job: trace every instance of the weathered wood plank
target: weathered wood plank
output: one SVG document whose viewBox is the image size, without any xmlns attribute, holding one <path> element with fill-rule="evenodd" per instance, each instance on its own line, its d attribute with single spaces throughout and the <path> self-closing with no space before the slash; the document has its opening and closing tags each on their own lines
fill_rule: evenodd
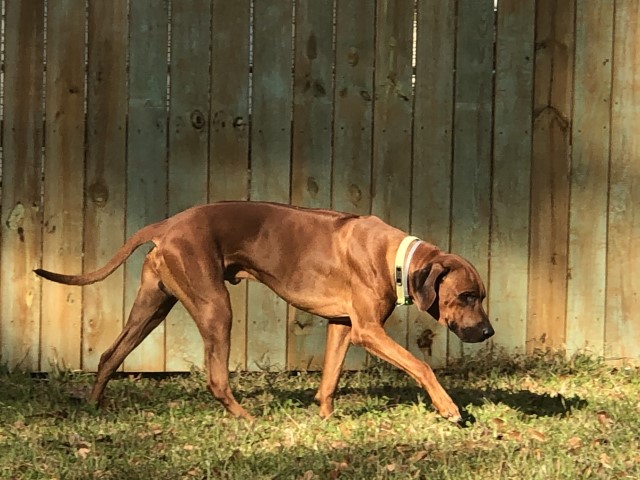
<svg viewBox="0 0 640 480">
<path fill-rule="evenodd" d="M 412 88 L 413 23 L 414 3 L 401 0 L 378 0 L 376 4 L 376 42 L 375 46 L 373 159 L 372 170 L 372 213 L 376 215 L 388 223 L 404 231 L 409 231 L 411 204 L 411 174 L 412 146 L 411 141 L 413 97 Z M 386 332 L 403 347 L 407 347 L 407 308 L 397 308 L 388 319 L 385 325 Z"/>
<path fill-rule="evenodd" d="M 433 243 L 445 250 L 449 249 L 451 217 L 451 186 L 453 113 L 455 50 L 455 0 L 419 0 L 417 9 L 416 70 L 415 86 L 413 140 L 413 162 L 411 216 L 411 232 L 420 238 Z M 437 367 L 444 366 L 447 356 L 447 329 L 416 308 L 410 308 L 408 346 L 411 352 L 431 365 Z"/>
<path fill-rule="evenodd" d="M 129 27 L 130 51 L 127 153 L 127 186 L 126 233 L 128 237 L 145 225 L 165 218 L 167 213 L 167 69 L 168 13 L 167 3 L 163 0 L 137 0 L 130 3 L 130 22 Z M 125 362 L 125 371 L 162 371 L 165 367 L 165 327 L 162 323 L 147 339 L 128 356 Z M 129 312 L 135 298 L 144 257 L 148 249 L 140 248 L 125 264 L 125 312 Z"/>
<path fill-rule="evenodd" d="M 510 352 L 524 353 L 526 344 L 529 240 L 530 178 L 532 131 L 533 65 L 534 54 L 535 0 L 502 0 L 498 5 L 496 48 L 496 66 L 494 100 L 493 162 L 490 261 L 490 281 L 493 294 L 487 302 L 494 328 L 500 333 L 496 337 L 495 343 Z"/>
<path fill-rule="evenodd" d="M 574 50 L 574 26 L 575 0 L 538 0 L 536 7 L 536 36 L 533 143 L 532 148 L 529 284 L 528 303 L 527 350 L 563 348 L 565 343 L 567 283 L 569 196 L 569 181 L 571 164 L 570 125 L 572 113 Z"/>
<path fill-rule="evenodd" d="M 369 215 L 371 207 L 372 117 L 375 11 L 375 3 L 368 0 L 354 0 L 347 2 L 337 2 L 336 11 L 336 51 L 334 109 L 334 159 L 332 171 L 332 206 L 337 210 Z M 345 369 L 356 369 L 364 366 L 366 359 L 365 351 L 360 347 L 351 346 L 345 362 Z"/>
<path fill-rule="evenodd" d="M 248 135 L 249 113 L 249 60 L 250 0 L 238 0 L 231 2 L 224 0 L 214 0 L 212 4 L 211 71 L 211 106 L 209 188 L 209 200 L 246 200 L 248 196 L 249 140 Z M 228 285 L 233 313 L 233 321 L 229 367 L 234 370 L 245 370 L 247 366 L 246 354 L 247 306 L 247 286 L 245 281 L 235 286 Z"/>
<path fill-rule="evenodd" d="M 615 62 L 612 91 L 611 159 L 609 201 L 607 275 L 605 334 L 605 357 L 618 359 L 640 359 L 640 324 L 637 320 L 637 313 L 640 309 L 640 255 L 640 170 L 640 109 L 640 53 L 637 48 L 640 37 L 640 3 L 617 0 L 615 4 L 615 29 L 613 58 L 621 60 Z"/>
<path fill-rule="evenodd" d="M 42 106 L 44 42 L 44 0 L 25 2 L 14 0 L 5 3 L 5 35 L 3 147 L 1 219 L 0 226 L 1 231 L 0 308 L 0 360 L 11 368 L 18 368 L 31 371 L 39 369 L 39 353 L 41 282 L 32 272 L 41 263 L 42 228 L 41 177 L 43 137 L 43 110 Z"/>
<path fill-rule="evenodd" d="M 254 4 L 253 97 L 253 116 L 251 134 L 251 180 L 250 195 L 252 200 L 267 200 L 287 203 L 290 198 L 290 163 L 292 88 L 291 82 L 292 60 L 292 1 L 266 0 Z M 248 310 L 248 369 L 283 369 L 286 365 L 287 305 L 264 285 L 254 282 L 248 286 L 249 305 Z M 275 251 L 270 254 L 285 254 Z"/>
<path fill-rule="evenodd" d="M 171 69 L 171 82 L 169 132 L 169 216 L 197 204 L 206 203 L 208 186 L 208 124 L 209 82 L 210 4 L 209 0 L 184 0 L 172 3 Z M 189 371 L 193 365 L 203 367 L 203 342 L 196 325 L 181 303 L 174 307 L 166 322 L 166 370 L 171 371 Z"/>
<path fill-rule="evenodd" d="M 110 2 L 90 2 L 88 16 L 87 139 L 84 230 L 84 272 L 92 271 L 104 265 L 124 241 L 124 223 L 125 201 L 127 81 L 126 72 L 126 62 L 128 43 L 128 9 L 126 0 L 115 0 Z M 122 329 L 123 315 L 124 269 L 119 269 L 101 283 L 84 287 L 83 308 L 82 364 L 84 370 L 96 371 L 101 353 L 107 349 Z"/>
<path fill-rule="evenodd" d="M 490 186 L 492 119 L 494 12 L 493 0 L 459 0 L 457 12 L 456 73 L 455 92 L 454 149 L 453 171 L 451 251 L 470 260 L 478 270 L 484 281 L 488 283 L 488 270 L 490 207 Z M 464 352 L 472 352 L 478 348 L 485 348 L 483 343 L 479 347 L 463 346 L 456 336 L 450 335 L 449 357 L 458 357 Z"/>
<path fill-rule="evenodd" d="M 84 139 L 85 135 L 84 105 L 85 83 L 85 3 L 72 0 L 50 0 L 47 5 L 47 64 L 45 109 L 46 113 L 44 179 L 44 214 L 43 269 L 61 272 L 78 272 L 82 271 L 83 238 Z M 82 289 L 44 281 L 42 289 L 41 369 L 47 370 L 58 367 L 80 369 L 81 345 L 81 323 Z"/>
<path fill-rule="evenodd" d="M 334 57 L 333 46 L 333 0 L 318 0 L 297 4 L 295 37 L 293 126 L 291 204 L 319 208 L 329 208 L 331 203 L 332 123 L 333 86 L 332 71 Z M 317 370 L 321 368 L 324 355 L 326 320 L 289 306 L 288 323 L 287 368 L 296 370 Z"/>
<path fill-rule="evenodd" d="M 610 116 L 610 108 L 613 18 L 613 2 L 578 1 L 576 12 L 576 29 L 574 97 L 574 109 L 572 135 L 573 162 L 572 166 L 570 204 L 569 267 L 567 313 L 567 351 L 572 353 L 585 348 L 594 355 L 603 354 L 605 309 L 603 300 L 605 294 L 606 272 L 606 241 Z"/>
</svg>

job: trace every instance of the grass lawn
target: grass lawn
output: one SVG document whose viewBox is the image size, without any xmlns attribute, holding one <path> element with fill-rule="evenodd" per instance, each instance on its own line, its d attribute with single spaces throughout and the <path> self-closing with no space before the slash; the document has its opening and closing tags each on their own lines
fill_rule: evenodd
<svg viewBox="0 0 640 480">
<path fill-rule="evenodd" d="M 245 373 L 232 376 L 232 386 L 242 404 L 259 417 L 253 425 L 230 418 L 209 396 L 202 372 L 162 377 L 122 377 L 112 380 L 107 389 L 108 404 L 100 411 L 82 403 L 92 381 L 92 375 L 61 372 L 43 379 L 17 373 L 0 372 L 0 478 L 115 479 L 371 479 L 380 478 L 469 479 L 640 478 L 640 369 L 633 367 L 614 367 L 586 357 L 576 357 L 568 361 L 557 355 L 504 359 L 482 357 L 436 373 L 457 404 L 465 406 L 469 415 L 468 428 L 460 428 L 438 417 L 426 395 L 408 376 L 379 363 L 365 371 L 344 374 L 337 399 L 335 417 L 327 421 L 320 420 L 313 398 L 319 379 L 318 373 L 283 374 Z"/>
</svg>

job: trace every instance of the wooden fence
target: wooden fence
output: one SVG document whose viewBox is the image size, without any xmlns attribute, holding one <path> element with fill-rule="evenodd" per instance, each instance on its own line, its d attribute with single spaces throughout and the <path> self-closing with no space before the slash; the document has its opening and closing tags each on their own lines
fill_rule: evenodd
<svg viewBox="0 0 640 480">
<path fill-rule="evenodd" d="M 498 334 L 484 347 L 466 346 L 412 307 L 398 309 L 387 324 L 392 337 L 435 366 L 482 348 L 502 347 L 511 352 L 563 347 L 613 358 L 640 358 L 640 49 L 640 0 L 499 0 L 496 11 L 491 0 L 2 0 L 1 74 L 2 166 L 0 311 L 0 362 L 30 370 L 48 370 L 54 366 L 94 370 L 101 354 L 119 333 L 136 289 L 143 251 L 105 281 L 82 289 L 43 282 L 30 271 L 38 267 L 71 273 L 98 268 L 139 227 L 195 204 L 223 199 L 270 200 L 374 215 L 472 260 L 490 288 L 486 305 Z M 325 321 L 290 308 L 260 284 L 230 286 L 234 315 L 231 367 L 238 369 L 316 369 L 322 361 Z M 127 371 L 181 371 L 202 363 L 202 346 L 196 329 L 180 306 L 124 363 Z M 362 366 L 366 355 L 354 347 L 346 363 L 350 369 Z"/>
</svg>

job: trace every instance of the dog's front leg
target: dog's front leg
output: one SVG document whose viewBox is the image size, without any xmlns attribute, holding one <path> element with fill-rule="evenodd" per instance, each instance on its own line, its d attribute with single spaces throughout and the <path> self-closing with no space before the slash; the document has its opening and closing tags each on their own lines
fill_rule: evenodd
<svg viewBox="0 0 640 480">
<path fill-rule="evenodd" d="M 330 416 L 333 412 L 333 398 L 337 386 L 344 362 L 350 343 L 351 325 L 344 323 L 336 323 L 330 320 L 327 329 L 327 336 L 321 381 L 315 399 L 319 404 L 321 417 L 326 418 Z"/>
<path fill-rule="evenodd" d="M 455 423 L 460 423 L 462 418 L 458 408 L 438 381 L 433 371 L 429 365 L 419 360 L 407 350 L 391 339 L 383 329 L 382 322 L 372 321 L 371 318 L 375 318 L 375 314 L 371 311 L 369 316 L 365 317 L 360 314 L 352 315 L 352 323 L 351 340 L 354 345 L 360 345 L 371 353 L 403 370 L 416 380 L 428 393 L 435 407 L 442 416 Z"/>
</svg>

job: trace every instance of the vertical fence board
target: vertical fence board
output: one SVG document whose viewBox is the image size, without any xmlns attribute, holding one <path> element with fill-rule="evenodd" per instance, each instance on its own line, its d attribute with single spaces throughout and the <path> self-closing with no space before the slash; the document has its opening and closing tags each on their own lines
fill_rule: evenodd
<svg viewBox="0 0 640 480">
<path fill-rule="evenodd" d="M 88 21 L 87 136 L 84 231 L 84 272 L 92 271 L 104 265 L 124 242 L 124 231 L 126 151 L 126 64 L 128 40 L 127 18 L 128 18 L 127 0 L 116 0 L 108 2 L 89 2 Z M 124 269 L 119 269 L 101 283 L 84 287 L 83 306 L 82 367 L 86 370 L 96 370 L 100 356 L 109 346 L 122 329 L 123 317 Z"/>
<path fill-rule="evenodd" d="M 290 195 L 290 169 L 292 82 L 292 2 L 279 0 L 255 2 L 254 10 L 253 101 L 253 117 L 251 135 L 251 188 L 250 193 L 252 200 L 266 200 L 288 203 Z M 249 370 L 264 369 L 283 369 L 286 363 L 287 304 L 264 285 L 253 282 L 248 287 L 249 302 L 248 315 L 248 366 Z"/>
<path fill-rule="evenodd" d="M 318 0 L 296 4 L 295 38 L 293 126 L 291 204 L 317 208 L 329 208 L 331 201 L 331 161 L 333 82 L 332 74 L 333 54 L 333 0 Z M 326 320 L 299 310 L 290 306 L 288 317 L 288 335 L 287 368 L 301 370 L 307 369 L 318 370 L 322 366 L 325 338 Z"/>
<path fill-rule="evenodd" d="M 451 175 L 455 49 L 455 0 L 419 0 L 417 14 L 416 67 L 414 107 L 411 224 L 412 233 L 422 239 L 434 243 L 444 250 L 449 250 L 451 202 Z M 436 368 L 445 364 L 447 355 L 447 329 L 416 308 L 410 308 L 408 347 L 418 358 L 422 358 Z"/>
<path fill-rule="evenodd" d="M 570 210 L 569 267 L 567 314 L 567 349 L 571 353 L 584 348 L 596 355 L 603 354 L 604 338 L 604 301 L 606 276 L 606 237 L 610 115 L 613 12 L 613 3 L 581 0 L 577 2 L 576 19 L 576 46 L 573 139 L 573 159 L 571 179 Z"/>
<path fill-rule="evenodd" d="M 130 3 L 130 26 L 129 119 L 127 143 L 127 184 L 126 233 L 128 237 L 145 225 L 165 218 L 167 214 L 167 58 L 168 12 L 166 0 L 137 0 Z M 126 358 L 125 369 L 129 371 L 162 371 L 165 367 L 165 325 L 161 324 Z M 148 250 L 143 247 L 134 253 L 127 262 L 125 273 L 125 312 L 129 312 L 136 295 L 143 259 Z"/>
<path fill-rule="evenodd" d="M 532 148 L 529 281 L 527 334 L 527 348 L 530 353 L 538 349 L 553 348 L 563 348 L 565 343 L 569 200 L 569 184 L 571 157 L 570 137 L 574 55 L 574 24 L 575 0 L 538 0 L 536 8 L 536 39 L 533 142 Z"/>
<path fill-rule="evenodd" d="M 640 358 L 640 324 L 637 320 L 637 313 L 640 309 L 640 278 L 637 273 L 640 269 L 640 171 L 640 96 L 640 54 L 637 47 L 640 36 L 640 3 L 617 0 L 615 7 L 614 66 L 612 108 L 611 169 L 609 207 L 606 308 L 605 337 L 605 356 L 611 358 Z"/>
<path fill-rule="evenodd" d="M 491 132 L 492 122 L 494 9 L 492 1 L 460 0 L 458 4 L 457 29 L 454 137 L 451 250 L 467 259 L 475 265 L 484 281 L 488 283 L 488 269 L 490 205 Z M 449 356 L 456 357 L 462 353 L 463 347 L 457 337 L 450 335 Z M 470 352 L 477 348 L 466 345 L 463 351 Z"/>
<path fill-rule="evenodd" d="M 529 235 L 531 142 L 532 138 L 533 58 L 534 54 L 535 0 L 501 0 L 498 5 L 495 90 L 494 95 L 494 134 L 490 260 L 490 281 L 493 294 L 488 300 L 488 306 L 494 326 L 499 333 L 494 342 L 509 351 L 523 353 L 526 345 Z"/>
<path fill-rule="evenodd" d="M 2 188 L 1 217 L 0 227 L 1 231 L 0 308 L 0 361 L 12 368 L 35 370 L 39 368 L 39 349 L 41 282 L 31 271 L 40 266 L 42 238 L 41 217 L 42 206 L 40 197 L 43 135 L 42 83 L 44 47 L 44 1 L 23 2 L 19 0 L 12 0 L 5 3 L 6 17 L 4 96 Z"/>
<path fill-rule="evenodd" d="M 249 140 L 248 134 L 249 114 L 248 108 L 249 92 L 249 52 L 250 0 L 237 0 L 233 2 L 226 0 L 213 0 L 212 5 L 212 37 L 210 153 L 209 168 L 209 200 L 246 200 L 248 193 L 247 189 L 249 160 L 248 152 Z M 245 281 L 235 286 L 228 285 L 233 313 L 233 322 L 229 365 L 231 369 L 245 370 L 247 366 L 246 356 L 247 300 L 247 286 Z"/>
<path fill-rule="evenodd" d="M 409 231 L 411 199 L 411 138 L 413 97 L 412 92 L 413 19 L 414 3 L 401 0 L 377 0 L 376 5 L 376 32 L 374 86 L 374 118 L 372 179 L 372 213 L 388 223 L 405 231 Z M 386 323 L 385 330 L 401 345 L 407 347 L 407 308 L 396 308 Z"/>
<path fill-rule="evenodd" d="M 369 0 L 354 0 L 349 2 L 337 2 L 336 15 L 336 43 L 334 111 L 334 134 L 332 180 L 332 205 L 336 210 L 369 215 L 371 207 L 372 104 L 373 86 L 375 3 Z M 351 346 L 345 362 L 345 369 L 355 369 L 364 366 L 366 358 L 365 351 L 360 347 Z"/>
<path fill-rule="evenodd" d="M 170 112 L 169 123 L 169 177 L 168 194 L 169 216 L 191 207 L 207 202 L 208 178 L 208 126 L 209 80 L 210 0 L 182 0 L 172 3 L 171 74 Z M 182 304 L 177 304 L 166 320 L 166 369 L 170 371 L 189 371 L 193 365 L 203 366 L 203 343 L 196 325 Z"/>
<path fill-rule="evenodd" d="M 49 0 L 47 8 L 47 49 L 45 154 L 44 171 L 44 215 L 43 268 L 51 271 L 79 273 L 82 269 L 83 235 L 84 138 L 85 134 L 84 107 L 85 63 L 85 3 L 72 0 Z M 44 281 L 42 294 L 41 369 L 46 370 L 57 365 L 68 368 L 80 368 L 82 288 Z"/>
</svg>

